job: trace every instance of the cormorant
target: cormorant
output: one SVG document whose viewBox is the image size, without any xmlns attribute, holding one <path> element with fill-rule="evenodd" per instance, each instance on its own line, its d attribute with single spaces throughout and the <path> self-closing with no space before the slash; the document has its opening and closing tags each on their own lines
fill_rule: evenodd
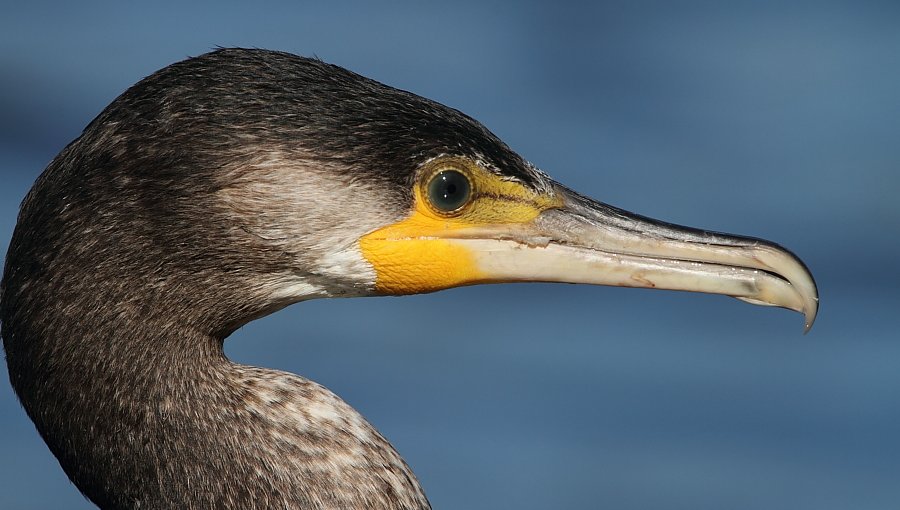
<svg viewBox="0 0 900 510">
<path fill-rule="evenodd" d="M 586 198 L 557 183 L 519 156 L 478 122 L 456 110 L 317 60 L 266 50 L 222 49 L 163 68 L 121 94 L 49 164 L 23 201 L 4 267 L 0 320 L 11 384 L 31 419 L 68 476 L 85 495 L 102 508 L 185 508 L 422 509 L 430 506 L 413 473 L 385 438 L 332 392 L 298 375 L 232 363 L 223 354 L 223 341 L 239 326 L 298 301 L 322 297 L 414 294 L 471 284 L 530 281 L 588 283 L 717 293 L 803 312 L 808 330 L 817 312 L 817 291 L 810 273 L 795 255 L 770 242 L 691 229 L 648 219 Z"/>
</svg>

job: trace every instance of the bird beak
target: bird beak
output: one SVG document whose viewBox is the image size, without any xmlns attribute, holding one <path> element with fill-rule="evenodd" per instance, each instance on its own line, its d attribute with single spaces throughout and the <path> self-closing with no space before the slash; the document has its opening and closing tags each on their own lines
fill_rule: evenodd
<svg viewBox="0 0 900 510">
<path fill-rule="evenodd" d="M 470 232 L 452 241 L 466 245 L 473 258 L 472 262 L 484 278 L 481 282 L 562 282 L 689 291 L 728 295 L 755 304 L 782 307 L 805 314 L 805 332 L 811 328 L 817 313 L 818 299 L 816 285 L 810 272 L 798 258 L 786 249 L 765 240 L 710 232 L 666 223 L 644 217 L 589 199 L 557 184 L 554 191 L 561 199 L 561 207 L 546 209 L 530 222 L 513 228 L 509 226 L 483 227 L 494 234 Z"/>
<path fill-rule="evenodd" d="M 817 314 L 818 300 L 815 282 L 805 265 L 788 250 L 765 240 L 703 231 L 653 220 L 592 200 L 554 183 L 552 193 L 498 195 L 488 199 L 485 205 L 474 204 L 474 217 L 462 220 L 435 218 L 418 210 L 405 220 L 363 236 L 360 242 L 361 251 L 376 271 L 375 292 L 395 295 L 428 292 L 465 285 L 513 282 L 561 282 L 677 290 L 728 295 L 755 304 L 784 307 L 804 314 L 806 331 L 810 329 Z M 474 219 L 491 217 L 487 222 Z"/>
</svg>

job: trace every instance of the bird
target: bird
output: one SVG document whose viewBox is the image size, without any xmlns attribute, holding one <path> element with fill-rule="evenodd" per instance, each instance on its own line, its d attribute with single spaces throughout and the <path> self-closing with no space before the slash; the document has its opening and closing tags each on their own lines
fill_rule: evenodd
<svg viewBox="0 0 900 510">
<path fill-rule="evenodd" d="M 22 202 L 0 282 L 0 328 L 11 384 L 31 421 L 74 485 L 99 508 L 186 508 L 427 509 L 431 506 L 415 475 L 391 444 L 353 408 L 323 386 L 296 374 L 234 363 L 223 354 L 224 339 L 244 324 L 295 303 L 316 298 L 419 294 L 465 285 L 542 281 L 666 289 L 721 294 L 803 313 L 807 331 L 817 315 L 818 293 L 811 272 L 797 256 L 773 242 L 684 227 L 640 216 L 576 193 L 522 158 L 479 122 L 455 109 L 375 81 L 318 59 L 263 49 L 222 48 L 169 65 L 135 84 L 110 103 L 45 169 Z"/>
</svg>

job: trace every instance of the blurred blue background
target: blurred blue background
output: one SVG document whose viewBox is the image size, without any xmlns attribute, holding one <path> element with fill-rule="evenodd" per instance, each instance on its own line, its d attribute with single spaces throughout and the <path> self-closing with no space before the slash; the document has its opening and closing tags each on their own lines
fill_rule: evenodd
<svg viewBox="0 0 900 510">
<path fill-rule="evenodd" d="M 5 4 L 0 25 L 0 252 L 5 254 L 20 201 L 42 169 L 102 108 L 134 82 L 163 66 L 221 45 L 264 47 L 320 57 L 388 84 L 443 102 L 478 118 L 519 152 L 562 182 L 593 197 L 650 216 L 688 225 L 767 238 L 788 246 L 805 260 L 818 280 L 822 305 L 815 328 L 803 337 L 801 316 L 784 310 L 750 306 L 725 297 L 614 288 L 542 285 L 488 286 L 406 298 L 326 300 L 300 304 L 242 328 L 226 343 L 228 354 L 238 361 L 301 373 L 328 386 L 367 416 L 393 443 L 415 469 L 435 508 L 900 509 L 900 269 L 900 5 L 896 2 L 674 2 L 660 1 L 582 2 L 448 2 L 440 5 L 273 2 L 233 6 L 223 2 L 132 5 L 126 3 L 40 2 Z M 91 508 L 65 476 L 26 418 L 4 375 L 0 382 L 0 508 Z"/>
</svg>

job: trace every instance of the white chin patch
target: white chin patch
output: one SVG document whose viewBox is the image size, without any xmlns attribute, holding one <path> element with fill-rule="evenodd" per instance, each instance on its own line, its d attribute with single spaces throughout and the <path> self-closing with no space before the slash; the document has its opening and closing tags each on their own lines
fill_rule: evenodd
<svg viewBox="0 0 900 510">
<path fill-rule="evenodd" d="M 270 284 L 270 299 L 274 302 L 282 305 L 304 300 L 331 297 L 350 297 L 369 295 L 374 287 L 376 278 L 374 268 L 362 256 L 357 243 L 350 247 L 329 253 L 318 260 L 315 269 L 306 275 L 297 274 L 279 278 Z"/>
<path fill-rule="evenodd" d="M 337 281 L 343 281 L 349 284 L 348 290 L 357 289 L 356 293 L 349 292 L 343 295 L 362 295 L 372 290 L 375 286 L 376 274 L 372 266 L 362 255 L 358 241 L 343 249 L 328 253 L 319 260 L 317 265 L 318 273 L 324 276 L 333 278 Z"/>
<path fill-rule="evenodd" d="M 274 304 L 285 305 L 299 301 L 318 298 L 329 297 L 330 294 L 321 287 L 298 278 L 296 281 L 284 282 L 276 286 L 271 293 L 270 298 Z"/>
</svg>

